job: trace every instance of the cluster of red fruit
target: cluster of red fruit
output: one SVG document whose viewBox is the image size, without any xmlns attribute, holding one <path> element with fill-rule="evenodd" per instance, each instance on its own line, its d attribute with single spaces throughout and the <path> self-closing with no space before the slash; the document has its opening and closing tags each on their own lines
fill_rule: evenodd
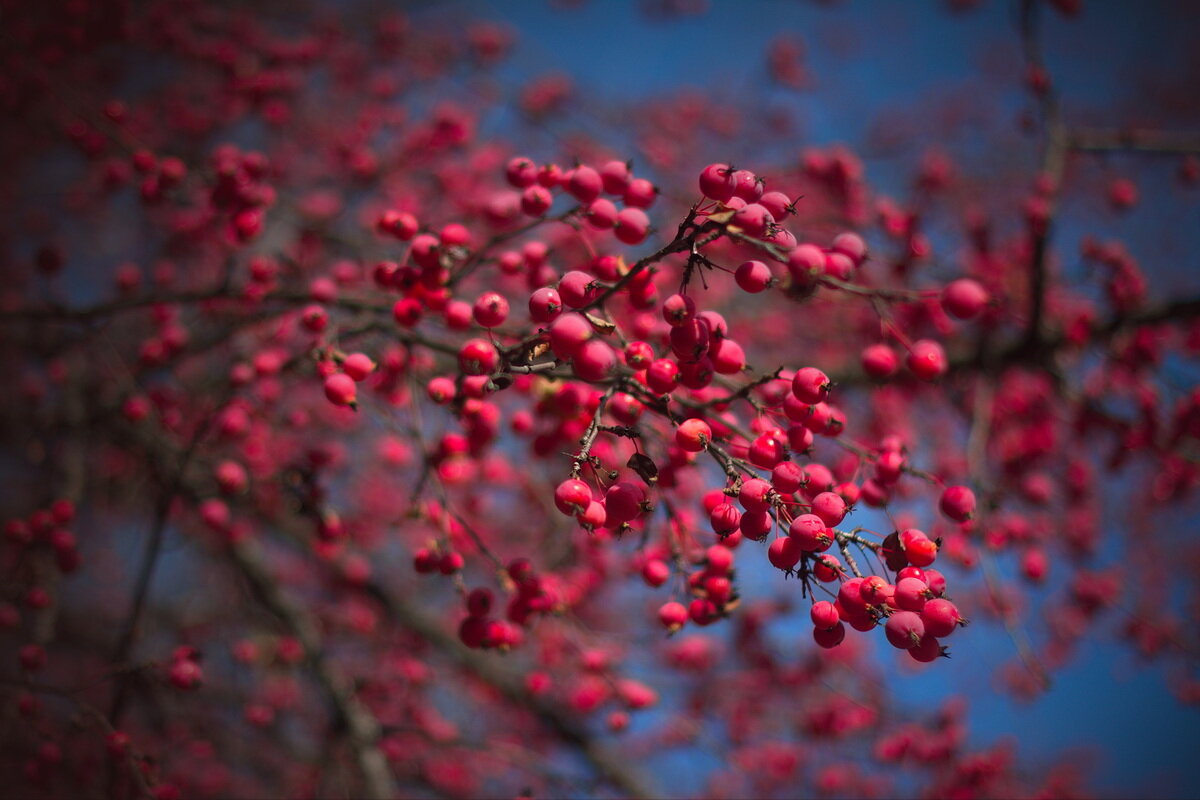
<svg viewBox="0 0 1200 800">
<path fill-rule="evenodd" d="M 485 291 L 471 303 L 453 297 L 457 277 L 473 265 L 470 231 L 456 223 L 424 234 L 413 215 L 388 210 L 376 221 L 380 233 L 408 242 L 411 265 L 382 264 L 374 271 L 377 284 L 404 292 L 392 313 L 403 329 L 416 326 L 426 310 L 440 311 L 450 330 L 486 332 L 456 346 L 458 375 L 436 375 L 427 382 L 428 397 L 438 405 L 473 403 L 519 379 L 527 392 L 529 373 L 569 366 L 577 380 L 611 389 L 585 405 L 595 414 L 610 413 L 632 438 L 640 437 L 643 412 L 652 407 L 672 428 L 669 469 L 685 467 L 706 450 L 723 470 L 727 483 L 706 495 L 703 505 L 719 542 L 707 549 L 699 568 L 687 574 L 688 606 L 672 600 L 660 608 L 660 621 L 671 632 L 690 622 L 706 626 L 726 615 L 738 601 L 732 578 L 733 550 L 743 538 L 764 542 L 774 529 L 780 532 L 766 550 L 771 564 L 834 599 L 814 603 L 816 642 L 830 648 L 843 639 L 846 624 L 864 631 L 883 623 L 890 642 L 925 661 L 943 652 L 938 641 L 962 621 L 944 594 L 944 579 L 931 566 L 939 544 L 913 527 L 884 536 L 862 529 L 837 529 L 857 502 L 883 507 L 903 474 L 912 471 L 900 440 L 889 436 L 859 467 L 837 477 L 821 463 L 797 464 L 788 453 L 809 454 L 817 435 L 837 439 L 848 424 L 844 412 L 829 400 L 832 381 L 821 369 L 780 370 L 750 387 L 758 413 L 745 434 L 724 403 L 710 408 L 685 399 L 706 393 L 718 374 L 735 375 L 746 369 L 746 358 L 719 312 L 700 308 L 688 287 L 692 266 L 725 269 L 704 257 L 698 247 L 721 238 L 752 248 L 786 267 L 787 276 L 779 280 L 765 260 L 747 259 L 731 272 L 739 288 L 754 295 L 779 284 L 791 296 L 805 297 L 822 285 L 844 289 L 867 258 L 867 246 L 856 233 L 839 234 L 829 248 L 801 242 L 779 224 L 796 210 L 786 194 L 764 190 L 764 181 L 748 171 L 713 163 L 703 170 L 698 182 L 703 195 L 677 236 L 694 253 L 680 291 L 659 302 L 648 267 L 668 252 L 631 267 L 615 256 L 597 255 L 587 270 L 570 270 L 558 277 L 535 246 L 504 253 L 494 261 L 503 273 L 528 275 L 528 318 L 537 331 L 510 348 L 498 344 L 498 329 L 510 319 L 510 300 L 499 291 Z M 522 206 L 529 215 L 545 218 L 559 190 L 579 203 L 558 219 L 577 217 L 595 231 L 611 230 L 627 245 L 641 242 L 650 228 L 643 210 L 655 200 L 654 187 L 618 161 L 567 170 L 517 157 L 506 165 L 507 182 L 523 191 Z M 556 508 L 588 530 L 620 531 L 649 519 L 654 481 L 637 468 L 639 481 L 605 468 L 585 447 L 553 494 Z M 524 561 L 510 575 L 516 589 L 505 621 L 491 618 L 492 594 L 483 587 L 466 594 L 467 610 L 459 635 L 471 647 L 509 648 L 521 642 L 520 627 L 533 613 L 550 611 L 555 602 Z M 334 405 L 355 407 L 357 383 L 370 377 L 377 366 L 366 354 L 332 352 L 320 360 L 326 395 Z M 604 340 L 614 325 L 601 317 L 609 296 L 625 296 L 634 309 L 659 309 L 666 335 L 653 335 L 644 318 L 634 328 L 645 335 L 618 350 Z M 981 314 L 990 300 L 975 281 L 961 278 L 935 293 L 947 314 L 965 319 Z M 933 381 L 949 368 L 944 350 L 933 340 L 908 341 L 896 335 L 908 349 L 907 367 L 919 378 Z M 440 545 L 416 554 L 416 571 L 455 575 L 464 567 L 463 555 Z M 866 374 L 884 381 L 896 372 L 899 357 L 883 342 L 863 351 Z M 942 497 L 942 511 L 959 522 L 971 518 L 976 500 L 968 488 L 951 486 Z M 642 577 L 652 586 L 664 585 L 672 573 L 665 554 L 642 561 Z M 894 585 L 879 575 L 861 576 L 850 546 L 897 573 Z M 320 305 L 304 311 L 303 324 L 318 334 L 326 325 Z M 826 553 L 836 542 L 848 564 Z M 550 356 L 551 361 L 529 361 L 531 351 Z M 623 201 L 621 211 L 603 194 Z M 840 581 L 836 594 L 823 586 Z M 598 488 L 585 480 L 590 468 Z"/>
</svg>

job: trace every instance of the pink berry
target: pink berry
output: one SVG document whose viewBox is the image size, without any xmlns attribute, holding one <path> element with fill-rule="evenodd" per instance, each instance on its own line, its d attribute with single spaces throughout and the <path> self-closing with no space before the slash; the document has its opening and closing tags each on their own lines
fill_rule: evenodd
<svg viewBox="0 0 1200 800">
<path fill-rule="evenodd" d="M 727 375 L 738 374 L 746 368 L 746 357 L 742 346 L 733 340 L 726 338 L 722 338 L 710 345 L 709 354 L 714 369 L 718 374 Z"/>
<path fill-rule="evenodd" d="M 775 539 L 768 548 L 768 559 L 772 565 L 781 570 L 788 571 L 795 567 L 802 557 L 803 551 L 797 542 L 791 538 L 786 536 Z"/>
<path fill-rule="evenodd" d="M 751 238 L 760 239 L 764 237 L 770 227 L 774 224 L 774 220 L 766 209 L 758 203 L 748 203 L 734 213 L 731 223 L 742 229 L 745 234 Z"/>
<path fill-rule="evenodd" d="M 828 630 L 836 626 L 841 620 L 835 605 L 829 601 L 823 600 L 814 603 L 810 611 L 810 617 L 815 627 L 820 630 Z"/>
<path fill-rule="evenodd" d="M 427 394 L 433 402 L 439 405 L 444 405 L 453 400 L 456 394 L 456 387 L 453 380 L 444 376 L 439 376 L 431 379 L 427 385 Z"/>
<path fill-rule="evenodd" d="M 989 301 L 989 295 L 986 289 L 976 281 L 968 278 L 964 278 L 953 281 L 944 288 L 941 295 L 941 305 L 947 313 L 959 319 L 972 319 L 981 313 Z"/>
<path fill-rule="evenodd" d="M 847 512 L 846 504 L 841 496 L 833 492 L 822 492 L 812 499 L 812 513 L 819 517 L 827 527 L 833 527 L 839 524 L 844 518 Z"/>
<path fill-rule="evenodd" d="M 840 621 L 830 629 L 814 628 L 813 634 L 814 640 L 818 646 L 827 649 L 831 649 L 838 646 L 845 639 L 845 627 Z"/>
<path fill-rule="evenodd" d="M 941 598 L 934 598 L 925 603 L 920 613 L 928 634 L 939 638 L 943 638 L 953 633 L 958 626 L 966 624 L 966 620 L 962 618 L 957 608 L 951 601 Z"/>
<path fill-rule="evenodd" d="M 476 323 L 485 328 L 494 328 L 502 324 L 507 318 L 509 311 L 509 304 L 507 299 L 502 295 L 496 292 L 485 292 L 476 301 L 472 310 L 473 316 Z"/>
<path fill-rule="evenodd" d="M 772 469 L 786 457 L 786 449 L 783 441 L 777 431 L 771 431 L 759 435 L 750 445 L 748 452 L 748 459 L 755 465 L 767 469 Z"/>
<path fill-rule="evenodd" d="M 640 516 L 643 510 L 642 505 L 646 499 L 645 492 L 640 485 L 627 481 L 622 481 L 610 487 L 605 496 L 605 505 L 608 527 L 615 528 Z"/>
<path fill-rule="evenodd" d="M 772 277 L 770 269 L 763 261 L 751 260 L 743 263 L 738 267 L 735 273 L 735 280 L 741 289 L 749 293 L 759 293 L 765 290 L 770 284 Z"/>
<path fill-rule="evenodd" d="M 679 367 L 674 361 L 664 358 L 653 360 L 647 369 L 646 380 L 648 388 L 656 394 L 662 395 L 669 394 L 679 385 Z"/>
<path fill-rule="evenodd" d="M 586 272 L 579 270 L 572 270 L 563 275 L 558 284 L 558 292 L 565 304 L 573 308 L 582 308 L 594 300 L 598 293 L 593 276 Z"/>
<path fill-rule="evenodd" d="M 781 222 L 789 215 L 795 211 L 790 198 L 784 193 L 777 191 L 771 191 L 769 192 L 764 192 L 757 202 L 765 208 L 766 208 L 776 222 Z"/>
<path fill-rule="evenodd" d="M 471 305 L 464 301 L 456 300 L 450 300 L 442 313 L 446 324 L 451 330 L 462 331 L 470 329 L 474 316 L 474 311 Z"/>
<path fill-rule="evenodd" d="M 840 252 L 833 251 L 825 253 L 825 259 L 824 272 L 831 277 L 845 281 L 852 277 L 855 266 L 854 261 L 848 256 Z"/>
<path fill-rule="evenodd" d="M 946 373 L 949 365 L 944 350 L 940 344 L 932 340 L 922 339 L 913 343 L 907 359 L 907 364 L 910 370 L 921 379 L 931 381 Z"/>
<path fill-rule="evenodd" d="M 583 204 L 590 203 L 598 197 L 603 189 L 603 183 L 600 174 L 592 167 L 585 165 L 580 165 L 571 171 L 566 187 L 568 192 Z"/>
<path fill-rule="evenodd" d="M 658 611 L 658 616 L 660 623 L 672 633 L 678 630 L 684 626 L 688 620 L 688 609 L 676 601 L 672 601 L 662 605 Z"/>
<path fill-rule="evenodd" d="M 537 180 L 537 165 L 531 160 L 525 157 L 513 157 L 506 166 L 505 175 L 509 184 L 516 188 L 525 188 L 533 185 Z"/>
<path fill-rule="evenodd" d="M 770 507 L 773 490 L 770 484 L 764 480 L 756 478 L 752 478 L 743 483 L 738 496 L 740 504 L 748 511 L 767 511 Z"/>
<path fill-rule="evenodd" d="M 360 382 L 366 379 L 376 368 L 375 362 L 369 357 L 362 353 L 354 353 L 346 356 L 342 364 L 343 371 L 354 381 Z"/>
<path fill-rule="evenodd" d="M 680 424 L 675 433 L 675 442 L 683 451 L 696 453 L 705 450 L 712 439 L 712 428 L 703 420 L 694 418 L 686 420 Z"/>
<path fill-rule="evenodd" d="M 751 170 L 735 170 L 732 175 L 734 186 L 734 195 L 751 204 L 755 204 L 764 192 L 763 183 Z"/>
<path fill-rule="evenodd" d="M 637 371 L 646 370 L 654 359 L 654 352 L 652 346 L 648 343 L 644 341 L 634 341 L 627 346 L 624 353 L 625 363 L 632 369 Z"/>
<path fill-rule="evenodd" d="M 831 383 L 827 375 L 821 370 L 811 367 L 804 367 L 797 371 L 792 381 L 792 391 L 796 398 L 805 403 L 814 404 L 826 401 Z"/>
<path fill-rule="evenodd" d="M 475 338 L 469 340 L 462 345 L 458 354 L 458 361 L 461 371 L 467 375 L 488 375 L 495 369 L 499 360 L 499 355 L 495 347 L 485 339 Z"/>
<path fill-rule="evenodd" d="M 748 510 L 741 516 L 739 527 L 741 534 L 754 541 L 761 541 L 770 533 L 774 525 L 774 521 L 769 511 L 765 510 Z"/>
<path fill-rule="evenodd" d="M 924 532 L 914 529 L 907 529 L 900 533 L 900 541 L 904 554 L 912 565 L 920 567 L 927 567 L 936 560 L 938 548 L 936 543 L 929 539 Z"/>
<path fill-rule="evenodd" d="M 601 178 L 604 192 L 613 195 L 621 195 L 625 193 L 632 178 L 630 167 L 628 163 L 617 160 L 613 160 L 604 164 L 598 171 Z"/>
<path fill-rule="evenodd" d="M 861 363 L 865 372 L 871 377 L 877 379 L 887 378 L 895 373 L 899 365 L 899 360 L 894 350 L 885 344 L 874 344 L 863 349 L 861 356 Z"/>
<path fill-rule="evenodd" d="M 803 514 L 796 517 L 790 525 L 788 535 L 797 541 L 803 550 L 807 552 L 822 552 L 830 547 L 832 540 L 828 531 L 828 527 L 820 517 L 814 514 Z"/>
<path fill-rule="evenodd" d="M 928 599 L 932 594 L 924 580 L 914 577 L 904 577 L 897 581 L 894 595 L 896 604 L 902 610 L 917 612 L 921 612 L 925 606 Z"/>
<path fill-rule="evenodd" d="M 885 625 L 885 633 L 888 640 L 893 646 L 899 649 L 910 649 L 918 644 L 925 633 L 925 627 L 924 623 L 919 615 L 910 611 L 895 611 L 889 616 Z"/>
<path fill-rule="evenodd" d="M 521 197 L 521 209 L 527 216 L 536 217 L 544 215 L 553 204 L 553 196 L 548 189 L 540 185 L 535 185 L 525 188 Z"/>
<path fill-rule="evenodd" d="M 614 231 L 617 239 L 626 244 L 633 245 L 640 244 L 649 233 L 650 223 L 649 217 L 640 208 L 626 207 L 619 212 L 615 224 Z"/>
<path fill-rule="evenodd" d="M 710 513 L 710 523 L 714 531 L 718 536 L 725 537 L 739 530 L 742 514 L 734 505 L 728 502 L 722 502 L 714 507 Z"/>
<path fill-rule="evenodd" d="M 781 494 L 790 494 L 796 491 L 801 487 L 803 480 L 803 472 L 798 465 L 790 461 L 782 461 L 774 466 L 771 479 L 773 488 Z"/>
<path fill-rule="evenodd" d="M 586 508 L 592 497 L 591 491 L 587 484 L 577 479 L 566 479 L 555 488 L 554 499 L 556 507 L 564 514 L 571 516 L 579 513 Z"/>
<path fill-rule="evenodd" d="M 807 285 L 811 283 L 812 279 L 823 274 L 826 261 L 824 251 L 816 245 L 805 243 L 797 246 L 789 252 L 786 264 L 794 282 L 801 285 Z"/>
<path fill-rule="evenodd" d="M 616 223 L 618 215 L 618 210 L 615 204 L 606 198 L 601 197 L 590 202 L 584 210 L 583 217 L 590 226 L 598 230 L 607 230 L 612 228 Z"/>
<path fill-rule="evenodd" d="M 662 586 L 670 576 L 670 570 L 667 564 L 663 561 L 659 559 L 650 559 L 643 565 L 642 572 L 642 576 L 647 585 L 654 587 Z"/>
<path fill-rule="evenodd" d="M 680 327 L 696 317 L 696 304 L 691 297 L 681 294 L 675 294 L 666 298 L 662 304 L 662 314 L 665 321 L 673 327 Z"/>
<path fill-rule="evenodd" d="M 713 163 L 704 168 L 699 177 L 699 189 L 703 195 L 723 203 L 733 197 L 736 185 L 733 177 L 733 173 L 728 164 L 718 163 Z"/>
<path fill-rule="evenodd" d="M 534 323 L 550 323 L 562 313 L 563 304 L 558 291 L 550 287 L 542 287 L 533 292 L 530 297 L 528 303 L 530 318 Z"/>
<path fill-rule="evenodd" d="M 946 654 L 938 639 L 930 634 L 925 634 L 914 647 L 908 649 L 909 655 L 915 660 L 922 663 L 929 663 Z"/>
<path fill-rule="evenodd" d="M 356 385 L 351 377 L 343 373 L 334 373 L 325 378 L 324 391 L 328 400 L 335 405 L 356 408 Z"/>
<path fill-rule="evenodd" d="M 634 178 L 629 184 L 623 195 L 623 202 L 627 207 L 648 208 L 652 206 L 658 196 L 658 190 L 649 180 L 642 178 Z"/>
<path fill-rule="evenodd" d="M 861 266 L 866 259 L 868 250 L 865 241 L 858 234 L 851 232 L 846 232 L 836 235 L 830 249 L 849 257 L 856 266 Z"/>
<path fill-rule="evenodd" d="M 973 517 L 976 507 L 976 498 L 973 491 L 965 486 L 957 485 L 948 487 L 943 491 L 940 501 L 940 509 L 949 518 L 958 522 L 966 522 Z"/>
<path fill-rule="evenodd" d="M 586 381 L 598 382 L 607 379 L 616 366 L 617 357 L 615 352 L 610 345 L 599 339 L 591 339 L 582 344 L 572 360 L 573 367 L 577 376 Z"/>
<path fill-rule="evenodd" d="M 549 328 L 549 341 L 550 347 L 556 357 L 562 360 L 569 360 L 577 354 L 584 343 L 592 337 L 592 329 L 585 317 L 578 313 L 571 312 L 562 314 L 552 322 Z"/>
</svg>

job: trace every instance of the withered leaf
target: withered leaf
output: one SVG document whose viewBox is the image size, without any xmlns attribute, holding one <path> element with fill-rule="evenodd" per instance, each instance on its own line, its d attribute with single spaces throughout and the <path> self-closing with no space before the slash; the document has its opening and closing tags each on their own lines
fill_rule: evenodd
<svg viewBox="0 0 1200 800">
<path fill-rule="evenodd" d="M 586 313 L 585 315 L 587 319 L 599 332 L 607 334 L 615 330 L 615 324 L 613 323 L 598 317 L 590 313 Z"/>
<path fill-rule="evenodd" d="M 647 456 L 641 453 L 634 453 L 630 458 L 626 466 L 636 472 L 643 481 L 649 485 L 655 484 L 658 479 L 658 471 L 655 462 Z"/>
</svg>

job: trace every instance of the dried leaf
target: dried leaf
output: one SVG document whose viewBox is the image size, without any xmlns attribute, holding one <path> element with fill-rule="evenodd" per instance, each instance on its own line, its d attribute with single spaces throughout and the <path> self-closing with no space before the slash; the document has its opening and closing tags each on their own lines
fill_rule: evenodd
<svg viewBox="0 0 1200 800">
<path fill-rule="evenodd" d="M 608 321 L 600 318 L 590 313 L 586 313 L 585 315 L 587 319 L 599 332 L 607 334 L 615 330 L 616 327 L 614 323 Z"/>
<path fill-rule="evenodd" d="M 639 453 L 634 453 L 630 458 L 626 466 L 636 472 L 643 481 L 649 485 L 654 485 L 658 479 L 658 471 L 655 462 L 646 455 Z"/>
</svg>

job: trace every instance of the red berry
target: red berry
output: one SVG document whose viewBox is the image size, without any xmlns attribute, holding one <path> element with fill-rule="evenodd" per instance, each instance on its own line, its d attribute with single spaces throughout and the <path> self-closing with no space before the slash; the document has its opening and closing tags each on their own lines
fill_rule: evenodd
<svg viewBox="0 0 1200 800">
<path fill-rule="evenodd" d="M 673 601 L 663 604 L 658 611 L 658 616 L 660 623 L 672 633 L 683 627 L 686 623 L 688 619 L 688 609 L 681 604 Z"/>
<path fill-rule="evenodd" d="M 614 231 L 617 239 L 626 244 L 633 245 L 640 244 L 649 233 L 650 223 L 649 217 L 640 208 L 626 207 L 619 212 L 615 224 Z"/>
<path fill-rule="evenodd" d="M 686 452 L 700 452 L 706 449 L 712 438 L 712 431 L 710 426 L 704 421 L 700 419 L 688 419 L 680 424 L 675 433 L 675 443 Z"/>
<path fill-rule="evenodd" d="M 670 575 L 670 570 L 668 565 L 663 561 L 659 559 L 650 559 L 643 565 L 642 574 L 644 580 L 650 587 L 657 587 L 663 585 L 668 579 Z"/>
<path fill-rule="evenodd" d="M 583 204 L 590 203 L 599 196 L 603 188 L 602 176 L 593 168 L 586 165 L 580 165 L 571 171 L 566 187 L 568 192 Z"/>
<path fill-rule="evenodd" d="M 961 319 L 972 319 L 981 313 L 989 301 L 989 295 L 986 289 L 976 281 L 968 278 L 964 278 L 953 281 L 944 288 L 941 295 L 941 304 L 945 311 L 952 316 Z"/>
<path fill-rule="evenodd" d="M 893 646 L 899 649 L 910 649 L 918 644 L 925 634 L 925 626 L 920 616 L 913 611 L 894 611 L 888 618 L 885 627 L 885 633 L 888 640 Z"/>
<path fill-rule="evenodd" d="M 907 365 L 912 372 L 923 380 L 932 381 L 944 374 L 948 369 L 948 362 L 944 350 L 940 344 L 931 340 L 924 339 L 914 342 L 907 358 Z"/>
<path fill-rule="evenodd" d="M 760 541 L 766 538 L 772 529 L 775 521 L 769 511 L 763 510 L 748 510 L 741 516 L 739 527 L 741 534 L 754 541 Z"/>
<path fill-rule="evenodd" d="M 528 304 L 530 319 L 536 323 L 550 323 L 561 314 L 563 306 L 561 298 L 557 290 L 550 287 L 542 287 L 533 292 L 529 299 Z"/>
<path fill-rule="evenodd" d="M 884 379 L 894 374 L 899 365 L 899 360 L 894 350 L 885 344 L 876 344 L 866 347 L 861 353 L 861 363 L 865 372 L 871 377 L 877 379 Z"/>
<path fill-rule="evenodd" d="M 819 627 L 814 628 L 813 637 L 817 645 L 826 649 L 831 649 L 838 646 L 845 639 L 845 625 L 839 621 L 832 628 L 824 629 Z"/>
<path fill-rule="evenodd" d="M 966 620 L 962 618 L 957 608 L 951 601 L 941 598 L 934 598 L 925 603 L 920 612 L 927 634 L 940 638 L 950 635 L 958 626 L 966 624 Z"/>
<path fill-rule="evenodd" d="M 575 515 L 581 513 L 588 505 L 592 499 L 591 489 L 582 481 L 575 479 L 567 479 L 557 486 L 554 493 L 554 502 L 559 511 L 567 515 Z"/>
<path fill-rule="evenodd" d="M 938 658 L 946 655 L 945 647 L 943 648 L 937 638 L 931 635 L 925 634 L 916 645 L 908 649 L 908 652 L 913 659 L 919 662 L 926 663 L 932 662 Z"/>
<path fill-rule="evenodd" d="M 356 408 L 356 394 L 357 390 L 354 380 L 349 376 L 343 373 L 333 373 L 324 380 L 324 391 L 328 400 L 335 405 Z"/>
<path fill-rule="evenodd" d="M 527 216 L 536 217 L 544 215 L 553 204 L 553 196 L 548 189 L 540 185 L 536 185 L 525 188 L 521 197 L 521 209 Z"/>
<path fill-rule="evenodd" d="M 713 163 L 704 168 L 699 177 L 699 188 L 702 194 L 723 203 L 733 197 L 736 185 L 733 177 L 733 173 L 728 164 L 718 163 Z"/>
<path fill-rule="evenodd" d="M 793 395 L 802 402 L 810 404 L 820 403 L 827 399 L 829 389 L 831 385 L 829 378 L 823 371 L 812 367 L 804 367 L 796 372 L 792 384 Z"/>
<path fill-rule="evenodd" d="M 606 525 L 611 528 L 615 528 L 636 518 L 641 515 L 646 498 L 645 492 L 639 484 L 627 481 L 622 481 L 610 487 L 607 491 L 605 497 L 605 505 L 607 520 Z"/>
<path fill-rule="evenodd" d="M 739 530 L 742 514 L 735 506 L 727 502 L 723 502 L 713 508 L 710 514 L 710 522 L 714 531 L 718 536 L 725 537 Z"/>
<path fill-rule="evenodd" d="M 828 531 L 828 527 L 821 518 L 814 514 L 803 514 L 796 517 L 790 525 L 788 533 L 789 537 L 795 539 L 802 549 L 807 552 L 823 552 L 831 545 L 832 539 Z"/>
<path fill-rule="evenodd" d="M 840 621 L 840 617 L 834 603 L 823 600 L 814 603 L 810 611 L 810 617 L 815 627 L 819 630 L 829 630 L 838 625 Z"/>
<path fill-rule="evenodd" d="M 502 295 L 496 292 L 486 292 L 477 299 L 473 307 L 472 311 L 475 322 L 484 328 L 494 328 L 502 324 L 507 318 L 509 311 L 509 304 L 507 299 Z"/>
<path fill-rule="evenodd" d="M 973 517 L 976 506 L 976 499 L 972 490 L 965 486 L 949 486 L 943 491 L 940 501 L 940 509 L 946 516 L 955 521 L 960 522 L 968 521 Z"/>
<path fill-rule="evenodd" d="M 551 323 L 549 330 L 549 341 L 550 347 L 556 357 L 563 360 L 569 360 L 576 355 L 584 343 L 592 337 L 592 327 L 580 313 L 570 312 L 561 315 Z"/>
<path fill-rule="evenodd" d="M 671 393 L 679 384 L 679 377 L 680 373 L 678 365 L 669 359 L 661 358 L 653 361 L 649 366 L 646 373 L 646 382 L 649 389 L 656 394 L 663 395 Z"/>
<path fill-rule="evenodd" d="M 846 256 L 852 260 L 855 265 L 861 265 L 866 259 L 868 250 L 865 242 L 858 234 L 851 232 L 844 232 L 836 236 L 831 245 L 831 249 Z"/>
<path fill-rule="evenodd" d="M 360 382 L 366 379 L 375 370 L 376 366 L 375 362 L 363 353 L 355 353 L 349 355 L 343 360 L 342 369 L 350 378 L 356 382 Z"/>
<path fill-rule="evenodd" d="M 525 157 L 515 157 L 508 162 L 505 172 L 506 178 L 511 185 L 516 188 L 525 188 L 533 185 L 537 180 L 538 171 L 537 166 L 533 161 Z"/>
<path fill-rule="evenodd" d="M 742 263 L 735 272 L 735 280 L 741 289 L 749 293 L 759 293 L 768 288 L 772 279 L 772 274 L 769 267 L 763 261 L 751 260 Z"/>
<path fill-rule="evenodd" d="M 469 340 L 462 345 L 458 354 L 458 361 L 461 371 L 467 375 L 489 375 L 496 367 L 499 359 L 499 355 L 492 343 L 484 339 L 476 338 Z"/>
<path fill-rule="evenodd" d="M 933 596 L 924 580 L 914 577 L 904 577 L 898 579 L 895 588 L 895 602 L 899 609 L 916 612 L 921 612 L 925 606 L 928 598 Z"/>
<path fill-rule="evenodd" d="M 616 366 L 617 358 L 615 351 L 605 342 L 598 339 L 591 339 L 583 344 L 573 359 L 573 367 L 576 374 L 581 380 L 596 382 L 605 380 Z"/>
<path fill-rule="evenodd" d="M 847 512 L 846 503 L 840 495 L 832 492 L 822 492 L 812 499 L 812 513 L 816 515 L 824 522 L 827 527 L 833 527 L 841 523 Z"/>
<path fill-rule="evenodd" d="M 928 538 L 924 532 L 914 529 L 908 529 L 900 532 L 900 544 L 907 559 L 913 566 L 925 567 L 933 563 L 937 556 L 937 544 Z"/>
<path fill-rule="evenodd" d="M 748 511 L 767 511 L 770 507 L 773 490 L 770 484 L 764 480 L 755 478 L 744 481 L 738 496 L 740 504 Z"/>
<path fill-rule="evenodd" d="M 771 564 L 779 569 L 787 571 L 795 567 L 802 557 L 803 551 L 796 540 L 790 537 L 786 536 L 775 539 L 768 548 L 768 558 Z"/>
</svg>

